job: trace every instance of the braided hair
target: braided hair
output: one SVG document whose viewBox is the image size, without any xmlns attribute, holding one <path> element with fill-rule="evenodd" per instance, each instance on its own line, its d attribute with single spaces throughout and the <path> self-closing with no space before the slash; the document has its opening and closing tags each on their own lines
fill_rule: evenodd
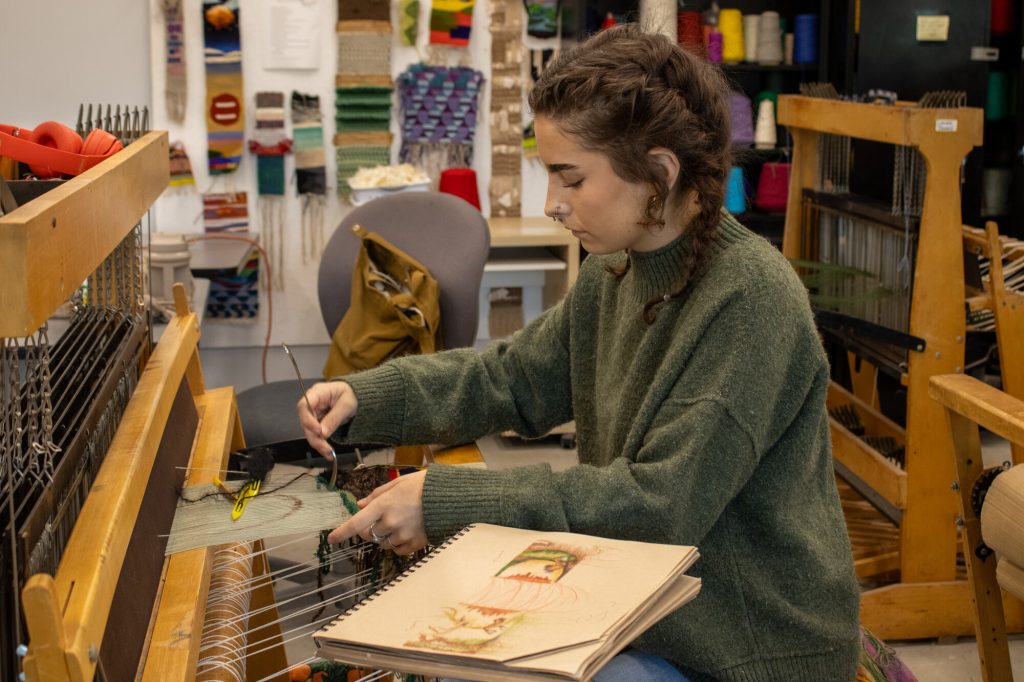
<svg viewBox="0 0 1024 682">
<path fill-rule="evenodd" d="M 563 53 L 545 69 L 528 98 L 534 114 L 549 117 L 559 129 L 584 148 L 607 156 L 615 173 L 625 181 L 646 184 L 652 188 L 639 225 L 651 229 L 665 225 L 665 211 L 670 207 L 679 206 L 683 197 L 695 194 L 697 208 L 686 230 L 690 242 L 683 268 L 682 284 L 670 297 L 681 297 L 699 275 L 718 228 L 726 178 L 732 161 L 727 82 L 718 68 L 685 51 L 663 35 L 647 33 L 635 23 L 608 28 Z M 669 148 L 678 158 L 680 170 L 673 187 L 669 187 L 662 168 L 647 152 L 656 147 Z M 666 299 L 659 297 L 647 302 L 642 315 L 648 324 L 654 322 L 654 307 Z M 622 269 L 612 271 L 621 276 L 629 270 L 629 260 Z"/>
</svg>

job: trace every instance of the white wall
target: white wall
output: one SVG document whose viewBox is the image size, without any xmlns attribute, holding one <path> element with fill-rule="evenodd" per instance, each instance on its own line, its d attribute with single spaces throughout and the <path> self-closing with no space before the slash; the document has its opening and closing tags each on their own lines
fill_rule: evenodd
<svg viewBox="0 0 1024 682">
<path fill-rule="evenodd" d="M 0 0 L 0 114 L 0 122 L 25 127 L 33 127 L 44 120 L 55 120 L 73 126 L 81 102 L 139 105 L 150 105 L 149 22 L 149 3 L 127 0 Z"/>
<path fill-rule="evenodd" d="M 0 122 L 29 126 L 51 118 L 73 125 L 79 102 L 92 101 L 150 105 L 154 129 L 168 129 L 171 140 L 182 140 L 191 159 L 196 181 L 195 192 L 166 194 L 157 201 L 153 213 L 153 229 L 166 232 L 202 233 L 200 191 L 248 191 L 251 226 L 258 231 L 254 159 L 247 154 L 236 173 L 212 181 L 206 170 L 206 141 L 201 0 L 184 0 L 188 97 L 185 123 L 180 125 L 168 122 L 164 102 L 165 64 L 164 24 L 158 0 L 88 0 L 0 0 L 0 56 L 7 67 L 0 76 Z M 263 26 L 260 15 L 263 4 L 257 0 L 241 0 L 240 12 L 247 136 L 253 132 L 254 94 L 261 90 L 319 92 L 324 123 L 328 186 L 325 226 L 328 237 L 348 209 L 334 194 L 334 82 L 336 70 L 336 0 L 314 0 L 320 12 L 320 68 L 309 71 L 264 71 L 260 51 Z M 316 292 L 317 263 L 302 263 L 297 247 L 300 220 L 298 199 L 294 196 L 293 157 L 286 157 L 290 196 L 286 205 L 286 263 L 274 265 L 285 272 L 285 291 L 274 291 L 272 344 L 325 344 L 330 340 L 320 318 Z M 467 64 L 484 72 L 485 84 L 480 103 L 473 166 L 477 172 L 484 213 L 490 212 L 487 191 L 490 174 L 490 44 L 488 0 L 476 1 Z M 260 317 L 251 324 L 206 319 L 203 324 L 204 347 L 261 346 L 266 332 L 268 302 L 262 300 Z M 538 162 L 523 160 L 523 215 L 542 215 L 547 176 Z M 392 54 L 392 76 L 425 57 L 430 1 L 421 3 L 420 35 L 418 48 L 399 46 L 396 36 Z M 550 47 L 554 42 L 525 38 L 528 47 Z M 393 159 L 397 159 L 397 116 L 391 124 L 396 136 Z"/>
</svg>

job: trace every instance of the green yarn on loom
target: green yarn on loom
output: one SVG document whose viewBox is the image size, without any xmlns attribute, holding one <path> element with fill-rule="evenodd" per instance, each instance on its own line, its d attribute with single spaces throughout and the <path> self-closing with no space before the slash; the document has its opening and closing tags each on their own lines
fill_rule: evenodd
<svg viewBox="0 0 1024 682">
<path fill-rule="evenodd" d="M 796 259 L 789 259 L 807 290 L 811 304 L 815 307 L 839 311 L 847 307 L 865 303 L 876 302 L 891 297 L 894 292 L 880 283 L 875 274 L 849 266 L 815 261 Z"/>
</svg>

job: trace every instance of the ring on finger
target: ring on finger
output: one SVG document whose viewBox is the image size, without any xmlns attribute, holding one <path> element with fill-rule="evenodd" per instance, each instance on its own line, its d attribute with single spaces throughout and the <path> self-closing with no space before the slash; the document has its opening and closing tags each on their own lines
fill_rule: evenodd
<svg viewBox="0 0 1024 682">
<path fill-rule="evenodd" d="M 397 549 L 396 547 L 393 543 L 391 539 L 391 534 L 387 534 L 389 535 L 384 536 L 384 541 L 385 540 L 392 551 L 396 551 L 397 553 Z"/>
<path fill-rule="evenodd" d="M 371 536 L 371 541 L 376 544 L 380 544 L 381 542 L 389 537 L 389 535 L 385 535 L 381 536 L 376 533 L 374 529 L 375 523 L 376 522 L 372 522 L 369 529 Z"/>
</svg>

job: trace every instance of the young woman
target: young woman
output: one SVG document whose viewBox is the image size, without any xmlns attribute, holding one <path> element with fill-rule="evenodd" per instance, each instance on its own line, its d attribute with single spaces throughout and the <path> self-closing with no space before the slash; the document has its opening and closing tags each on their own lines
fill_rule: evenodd
<svg viewBox="0 0 1024 682">
<path fill-rule="evenodd" d="M 509 340 L 494 343 L 480 354 L 470 348 L 399 359 L 378 368 L 315 385 L 297 407 L 310 444 L 327 454 L 329 434 L 361 442 L 458 443 L 508 429 L 533 437 L 575 418 L 580 465 L 558 474 L 543 465 L 500 471 L 440 465 L 390 482 L 360 502 L 361 511 L 330 535 L 333 543 L 358 535 L 406 554 L 475 522 L 698 546 L 702 557 L 692 572 L 704 581 L 699 597 L 654 626 L 604 669 L 598 679 L 853 681 L 858 649 L 858 591 L 832 468 L 825 398 L 829 374 L 803 286 L 781 254 L 720 210 L 731 151 L 726 85 L 718 69 L 683 51 L 665 38 L 625 25 L 599 33 L 550 64 L 531 94 L 538 146 L 549 175 L 545 212 L 575 234 L 590 254 L 566 299 Z"/>
</svg>

